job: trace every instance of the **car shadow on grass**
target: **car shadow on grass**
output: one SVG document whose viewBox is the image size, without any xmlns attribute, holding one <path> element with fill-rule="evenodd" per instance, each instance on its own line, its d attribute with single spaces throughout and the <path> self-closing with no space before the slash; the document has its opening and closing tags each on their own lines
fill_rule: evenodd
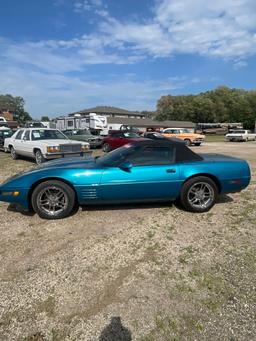
<svg viewBox="0 0 256 341">
<path fill-rule="evenodd" d="M 84 211 L 97 211 L 118 210 L 125 210 L 142 209 L 163 208 L 171 208 L 174 206 L 179 209 L 184 211 L 183 207 L 181 205 L 178 200 L 174 201 L 166 201 L 156 202 L 140 203 L 142 202 L 134 203 L 122 203 L 104 204 L 87 205 L 82 205 L 80 206 L 83 212 Z M 216 204 L 220 204 L 234 202 L 233 198 L 227 195 L 222 195 L 217 198 L 215 205 Z"/>
</svg>

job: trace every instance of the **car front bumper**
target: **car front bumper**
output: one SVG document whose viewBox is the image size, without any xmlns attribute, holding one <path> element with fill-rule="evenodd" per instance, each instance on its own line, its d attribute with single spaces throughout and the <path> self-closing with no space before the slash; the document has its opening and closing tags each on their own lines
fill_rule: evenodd
<svg viewBox="0 0 256 341">
<path fill-rule="evenodd" d="M 3 186 L 0 186 L 0 201 L 17 204 L 18 205 L 27 210 L 29 209 L 29 204 L 28 199 L 29 189 L 25 188 L 11 188 Z M 15 191 L 16 193 L 18 192 L 19 193 L 18 195 L 14 195 Z"/>
<path fill-rule="evenodd" d="M 67 152 L 49 153 L 45 154 L 44 157 L 48 160 L 56 159 L 60 158 L 69 157 L 77 157 L 90 156 L 92 152 L 88 150 L 89 151 L 83 152 Z"/>
</svg>

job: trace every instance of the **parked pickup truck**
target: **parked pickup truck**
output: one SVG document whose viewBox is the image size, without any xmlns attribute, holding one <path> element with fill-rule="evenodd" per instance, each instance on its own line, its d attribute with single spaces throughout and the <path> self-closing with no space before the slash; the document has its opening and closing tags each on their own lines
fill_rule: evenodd
<svg viewBox="0 0 256 341">
<path fill-rule="evenodd" d="M 73 141 L 69 139 L 62 133 L 58 129 L 36 128 L 22 128 L 17 131 L 14 135 L 9 138 L 6 138 L 4 144 L 4 148 L 11 152 L 12 159 L 16 159 L 20 156 L 26 156 L 35 159 L 37 164 L 41 164 L 47 160 L 59 158 L 66 156 L 72 157 L 73 156 L 81 156 L 89 150 L 89 143 L 80 141 Z"/>
<path fill-rule="evenodd" d="M 225 135 L 225 139 L 228 141 L 249 141 L 251 140 L 256 141 L 256 134 L 251 132 L 250 130 L 236 130 L 231 133 L 229 133 Z"/>
</svg>

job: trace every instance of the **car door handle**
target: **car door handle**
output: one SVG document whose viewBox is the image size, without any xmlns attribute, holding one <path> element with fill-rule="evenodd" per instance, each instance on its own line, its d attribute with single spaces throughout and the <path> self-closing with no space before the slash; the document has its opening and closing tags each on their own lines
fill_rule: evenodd
<svg viewBox="0 0 256 341">
<path fill-rule="evenodd" d="M 172 169 L 167 169 L 166 172 L 169 173 L 175 173 L 176 171 L 176 169 L 170 168 Z"/>
</svg>

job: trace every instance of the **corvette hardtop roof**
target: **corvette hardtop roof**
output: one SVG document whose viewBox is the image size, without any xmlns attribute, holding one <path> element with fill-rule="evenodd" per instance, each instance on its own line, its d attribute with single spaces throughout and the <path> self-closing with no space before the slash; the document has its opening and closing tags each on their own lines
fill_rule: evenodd
<svg viewBox="0 0 256 341">
<path fill-rule="evenodd" d="M 200 161 L 204 159 L 199 155 L 194 152 L 189 148 L 186 146 L 183 140 L 177 138 L 160 140 L 154 140 L 145 138 L 140 141 L 138 140 L 130 143 L 133 145 L 144 147 L 144 146 L 165 147 L 165 146 L 170 147 L 174 147 L 176 151 L 176 160 L 177 162 L 196 161 Z"/>
</svg>

